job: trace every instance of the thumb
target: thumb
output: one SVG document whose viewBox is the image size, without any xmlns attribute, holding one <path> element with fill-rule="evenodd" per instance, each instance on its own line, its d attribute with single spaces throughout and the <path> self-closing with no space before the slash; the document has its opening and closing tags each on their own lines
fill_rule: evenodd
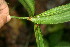
<svg viewBox="0 0 70 47">
<path fill-rule="evenodd" d="M 2 19 L 0 17 L 0 29 L 4 24 L 4 23 Z"/>
<path fill-rule="evenodd" d="M 7 17 L 7 22 L 9 22 L 11 18 L 9 14 Z"/>
<path fill-rule="evenodd" d="M 7 16 L 3 15 L 5 16 L 0 16 L 0 28 L 6 23 L 10 21 L 11 17 L 10 19 L 10 15 Z"/>
<path fill-rule="evenodd" d="M 5 0 L 0 0 L 0 28 L 11 19 L 9 13 L 9 9 L 7 3 L 6 4 Z"/>
</svg>

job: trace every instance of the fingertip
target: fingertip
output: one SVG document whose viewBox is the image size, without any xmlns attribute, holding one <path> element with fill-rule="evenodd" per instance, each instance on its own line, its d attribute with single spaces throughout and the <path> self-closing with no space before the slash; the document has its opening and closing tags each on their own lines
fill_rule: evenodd
<svg viewBox="0 0 70 47">
<path fill-rule="evenodd" d="M 7 17 L 7 21 L 8 23 L 11 19 L 10 15 L 8 15 Z"/>
</svg>

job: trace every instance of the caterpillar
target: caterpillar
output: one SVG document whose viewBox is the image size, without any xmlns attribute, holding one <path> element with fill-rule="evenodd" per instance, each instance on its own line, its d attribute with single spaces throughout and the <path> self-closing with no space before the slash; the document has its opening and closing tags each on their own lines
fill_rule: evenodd
<svg viewBox="0 0 70 47">
<path fill-rule="evenodd" d="M 6 4 L 5 0 L 0 0 L 0 27 L 4 25 L 6 22 L 10 20 L 9 9 L 7 3 Z"/>
</svg>

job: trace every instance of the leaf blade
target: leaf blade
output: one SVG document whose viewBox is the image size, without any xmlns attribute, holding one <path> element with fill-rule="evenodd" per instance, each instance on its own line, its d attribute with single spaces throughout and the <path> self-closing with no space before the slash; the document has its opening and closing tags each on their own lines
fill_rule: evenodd
<svg viewBox="0 0 70 47">
<path fill-rule="evenodd" d="M 70 7 L 70 3 L 65 5 L 64 5 L 53 8 L 42 13 L 38 15 L 35 16 L 37 17 L 41 16 L 40 17 L 46 16 L 50 16 L 63 13 L 69 11 Z"/>
<path fill-rule="evenodd" d="M 28 12 L 29 14 L 29 16 L 34 16 L 35 9 L 34 5 L 35 6 L 34 0 L 18 0 L 25 8 Z"/>
<path fill-rule="evenodd" d="M 62 41 L 60 42 L 56 45 L 53 47 L 70 47 L 70 43 L 68 42 Z"/>
<path fill-rule="evenodd" d="M 63 31 L 59 30 L 59 31 L 53 33 L 49 36 L 49 40 L 50 44 L 51 47 L 54 46 L 60 42 L 63 34 Z"/>
<path fill-rule="evenodd" d="M 37 47 L 46 47 L 44 46 L 44 42 L 41 32 L 40 27 L 36 25 L 34 25 L 35 37 L 36 37 Z"/>
<path fill-rule="evenodd" d="M 70 21 L 70 11 L 57 15 L 49 16 L 45 17 L 41 17 L 31 18 L 30 20 L 35 23 L 40 24 L 55 24 L 62 23 Z"/>
</svg>

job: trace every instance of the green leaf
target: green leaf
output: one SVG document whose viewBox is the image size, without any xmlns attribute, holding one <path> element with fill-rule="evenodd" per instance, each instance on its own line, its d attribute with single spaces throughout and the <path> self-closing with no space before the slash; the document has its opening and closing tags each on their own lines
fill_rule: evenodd
<svg viewBox="0 0 70 47">
<path fill-rule="evenodd" d="M 57 7 L 53 8 L 42 13 L 38 15 L 35 16 L 39 17 L 46 16 L 50 16 L 63 13 L 69 11 L 70 9 L 70 3 L 68 4 Z"/>
<path fill-rule="evenodd" d="M 59 43 L 61 40 L 63 33 L 63 31 L 59 31 L 55 32 L 51 34 L 50 34 L 49 38 L 50 46 L 52 46 L 52 47 Z"/>
<path fill-rule="evenodd" d="M 34 16 L 35 9 L 35 5 L 34 0 L 17 0 L 25 7 L 29 14 L 29 16 Z"/>
<path fill-rule="evenodd" d="M 70 43 L 68 42 L 63 42 L 65 41 L 59 43 L 55 46 L 53 47 L 70 47 Z"/>
<path fill-rule="evenodd" d="M 39 24 L 55 24 L 62 23 L 70 21 L 70 11 L 66 11 L 68 12 L 65 12 L 61 14 L 51 16 L 43 17 L 36 17 L 29 19 L 33 22 Z"/>
<path fill-rule="evenodd" d="M 49 47 L 49 43 L 48 43 L 47 39 L 44 39 L 44 45 L 45 47 Z"/>
<path fill-rule="evenodd" d="M 38 25 L 34 25 L 35 37 L 36 37 L 37 47 L 44 47 L 44 42 L 41 32 L 40 27 Z"/>
<path fill-rule="evenodd" d="M 48 25 L 47 31 L 50 33 L 57 32 L 58 30 L 62 30 L 64 28 L 64 24 L 55 24 L 53 25 Z"/>
</svg>

